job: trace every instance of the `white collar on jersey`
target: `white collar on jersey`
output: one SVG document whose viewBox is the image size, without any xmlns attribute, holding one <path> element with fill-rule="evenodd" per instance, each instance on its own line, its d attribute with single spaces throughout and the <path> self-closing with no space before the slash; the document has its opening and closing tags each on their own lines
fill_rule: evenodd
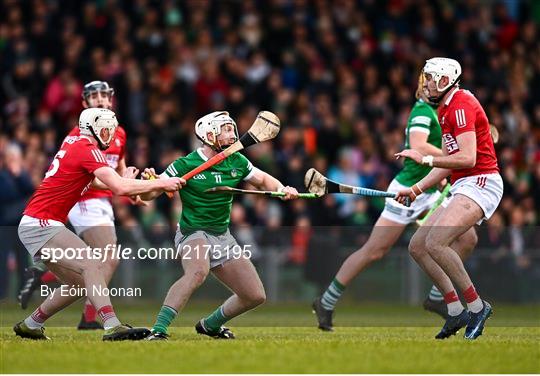
<svg viewBox="0 0 540 376">
<path fill-rule="evenodd" d="M 450 95 L 445 102 L 445 106 L 448 106 L 453 97 L 460 89 L 459 87 L 456 87 L 451 93 Z"/>
<path fill-rule="evenodd" d="M 197 152 L 201 158 L 205 161 L 209 160 L 208 159 L 208 158 L 203 152 L 202 148 L 198 148 L 197 151 Z"/>
</svg>

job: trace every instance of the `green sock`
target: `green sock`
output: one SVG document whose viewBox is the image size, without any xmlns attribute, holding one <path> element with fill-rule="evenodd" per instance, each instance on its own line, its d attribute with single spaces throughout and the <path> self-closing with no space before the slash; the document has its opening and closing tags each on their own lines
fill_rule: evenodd
<svg viewBox="0 0 540 376">
<path fill-rule="evenodd" d="M 223 310 L 223 306 L 218 307 L 213 313 L 203 320 L 204 326 L 207 330 L 213 332 L 217 332 L 222 325 L 227 322 L 230 318 L 228 318 L 224 315 Z"/>
<path fill-rule="evenodd" d="M 321 298 L 321 304 L 325 310 L 333 310 L 337 302 L 343 293 L 346 286 L 342 285 L 335 277 Z"/>
<path fill-rule="evenodd" d="M 159 332 L 164 334 L 168 334 L 168 328 L 173 320 L 174 320 L 178 313 L 175 309 L 167 305 L 163 305 L 160 310 L 157 316 L 157 319 L 152 329 L 153 332 Z"/>
</svg>

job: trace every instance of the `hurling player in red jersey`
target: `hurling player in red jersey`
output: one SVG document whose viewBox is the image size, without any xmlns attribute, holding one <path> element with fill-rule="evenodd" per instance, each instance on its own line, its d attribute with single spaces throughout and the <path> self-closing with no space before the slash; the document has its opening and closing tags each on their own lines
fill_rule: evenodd
<svg viewBox="0 0 540 376">
<path fill-rule="evenodd" d="M 33 258 L 45 262 L 50 271 L 56 274 L 66 285 L 54 290 L 34 312 L 24 320 L 15 325 L 14 330 L 18 336 L 34 339 L 46 339 L 43 326 L 47 319 L 83 296 L 87 296 L 96 309 L 105 329 L 104 340 L 135 340 L 145 338 L 150 332 L 145 328 L 133 328 L 121 324 L 114 311 L 108 294 L 102 293 L 107 284 L 101 269 L 101 259 L 105 250 L 92 249 L 78 237 L 64 226 L 69 212 L 82 195 L 93 185 L 98 188 L 107 189 L 118 195 L 136 195 L 149 192 L 177 191 L 186 182 L 181 179 L 173 178 L 145 181 L 122 177 L 108 164 L 102 150 L 106 150 L 113 138 L 118 124 L 114 112 L 108 109 L 92 108 L 83 110 L 79 119 L 80 136 L 67 137 L 54 159 L 42 182 L 30 200 L 24 212 L 18 230 L 21 241 Z M 135 177 L 138 171 L 130 166 L 125 176 Z"/>
<path fill-rule="evenodd" d="M 396 154 L 397 157 L 407 157 L 418 163 L 435 167 L 429 174 L 410 188 L 398 192 L 397 200 L 402 203 L 407 200 L 414 200 L 418 195 L 450 174 L 453 185 L 451 191 L 452 198 L 444 207 L 440 207 L 428 220 L 425 225 L 419 228 L 411 240 L 409 247 L 410 254 L 430 277 L 444 295 L 444 299 L 448 307 L 449 318 L 436 338 L 446 338 L 457 333 L 460 328 L 466 326 L 465 338 L 474 339 L 481 335 L 485 322 L 493 312 L 490 304 L 480 298 L 458 254 L 448 246 L 456 239 L 469 231 L 474 231 L 473 226 L 491 217 L 501 200 L 503 193 L 503 183 L 499 171 L 488 119 L 479 101 L 468 91 L 460 89 L 458 85 L 462 67 L 456 60 L 445 58 L 433 58 L 426 61 L 423 71 L 425 78 L 424 88 L 431 101 L 439 103 L 438 112 L 439 121 L 442 129 L 443 156 L 423 155 L 417 151 L 408 149 Z M 461 305 L 452 282 L 454 282 L 467 303 L 467 310 Z"/>
<path fill-rule="evenodd" d="M 113 195 L 110 189 L 98 189 L 90 187 L 80 198 L 68 214 L 68 218 L 75 231 L 90 247 L 104 249 L 108 244 L 115 245 L 117 241 L 114 223 L 114 214 L 111 200 Z M 92 81 L 84 85 L 82 96 L 82 104 L 84 108 L 103 108 L 112 110 L 113 104 L 114 89 L 105 81 Z M 33 293 L 43 283 L 56 280 L 54 274 L 46 271 L 44 263 L 37 263 L 27 269 L 25 275 L 25 283 L 19 294 L 19 299 L 22 309 L 26 308 Z M 122 176 L 126 170 L 125 154 L 126 144 L 126 131 L 119 125 L 109 146 L 103 153 L 108 164 Z M 84 310 L 78 326 L 79 330 L 98 329 L 104 329 L 96 319 L 97 311 L 87 298 L 84 306 Z M 103 261 L 102 271 L 108 284 L 119 264 L 119 259 L 110 257 Z M 75 126 L 67 137 L 79 136 L 79 127 Z M 134 204 L 145 204 L 137 195 Z"/>
</svg>

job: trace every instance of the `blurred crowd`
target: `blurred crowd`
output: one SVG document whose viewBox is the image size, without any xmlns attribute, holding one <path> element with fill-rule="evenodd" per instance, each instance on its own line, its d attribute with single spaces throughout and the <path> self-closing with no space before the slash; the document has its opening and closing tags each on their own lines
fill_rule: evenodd
<svg viewBox="0 0 540 376">
<path fill-rule="evenodd" d="M 0 0 L 0 127 L 1 173 L 25 187 L 12 190 L 23 200 L 29 184 L 38 185 L 65 135 L 76 125 L 81 106 L 82 84 L 96 79 L 108 81 L 115 90 L 114 103 L 117 115 L 128 136 L 127 164 L 143 168 L 151 165 L 161 172 L 176 157 L 187 154 L 198 145 L 193 133 L 194 120 L 211 111 L 227 109 L 238 123 L 240 134 L 247 130 L 260 109 L 273 111 L 280 117 L 283 128 L 277 140 L 261 144 L 245 152 L 255 165 L 277 176 L 284 183 L 303 189 L 303 175 L 310 166 L 348 183 L 384 190 L 402 165 L 392 155 L 403 147 L 404 131 L 414 97 L 418 74 L 427 57 L 446 56 L 458 59 L 463 66 L 462 87 L 471 90 L 484 106 L 491 122 L 500 132 L 500 141 L 496 146 L 506 191 L 496 217 L 499 226 L 535 226 L 540 220 L 540 2 L 531 0 L 484 1 L 380 0 L 165 0 L 30 1 Z M 288 204 L 266 199 L 240 198 L 233 212 L 233 223 L 276 228 L 280 226 L 369 225 L 378 217 L 384 202 L 351 197 L 329 196 L 317 202 L 298 201 Z M 174 223 L 182 203 L 162 198 L 143 209 L 119 202 L 116 213 L 119 224 L 142 224 L 147 230 Z M 7 206 L 16 199 L 1 190 L 0 224 L 10 224 L 17 209 Z M 306 239 L 299 233 L 295 239 L 302 246 Z M 9 159 L 18 158 L 18 168 Z M 300 261 L 306 256 L 292 253 Z"/>
</svg>

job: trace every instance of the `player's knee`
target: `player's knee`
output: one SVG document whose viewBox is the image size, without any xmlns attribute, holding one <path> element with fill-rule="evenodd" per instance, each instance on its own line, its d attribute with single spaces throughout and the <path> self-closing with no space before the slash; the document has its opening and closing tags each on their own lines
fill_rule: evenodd
<svg viewBox="0 0 540 376">
<path fill-rule="evenodd" d="M 370 261 L 373 262 L 381 260 L 388 253 L 389 249 L 389 247 L 383 246 L 377 246 L 370 252 L 369 257 Z"/>
<path fill-rule="evenodd" d="M 200 286 L 205 280 L 208 275 L 209 271 L 207 268 L 199 267 L 197 267 L 188 274 L 187 274 L 193 286 L 196 287 Z"/>
<path fill-rule="evenodd" d="M 425 238 L 418 236 L 413 236 L 409 244 L 408 250 L 410 255 L 415 259 L 422 257 L 427 251 L 425 242 Z"/>
<path fill-rule="evenodd" d="M 248 294 L 247 299 L 249 301 L 249 305 L 253 308 L 262 304 L 266 301 L 266 294 L 263 288 L 260 288 Z"/>
<path fill-rule="evenodd" d="M 425 242 L 427 251 L 433 258 L 437 258 L 437 257 L 446 247 L 444 243 L 439 239 L 435 236 L 428 235 Z"/>
<path fill-rule="evenodd" d="M 478 242 L 478 236 L 476 232 L 473 228 L 473 231 L 469 231 L 469 232 L 466 237 L 465 242 L 466 242 L 465 247 L 465 249 L 470 250 L 471 250 L 476 247 L 476 246 Z"/>
<path fill-rule="evenodd" d="M 261 288 L 255 295 L 252 300 L 255 306 L 258 306 L 263 304 L 266 300 L 266 294 L 263 288 Z"/>
</svg>

